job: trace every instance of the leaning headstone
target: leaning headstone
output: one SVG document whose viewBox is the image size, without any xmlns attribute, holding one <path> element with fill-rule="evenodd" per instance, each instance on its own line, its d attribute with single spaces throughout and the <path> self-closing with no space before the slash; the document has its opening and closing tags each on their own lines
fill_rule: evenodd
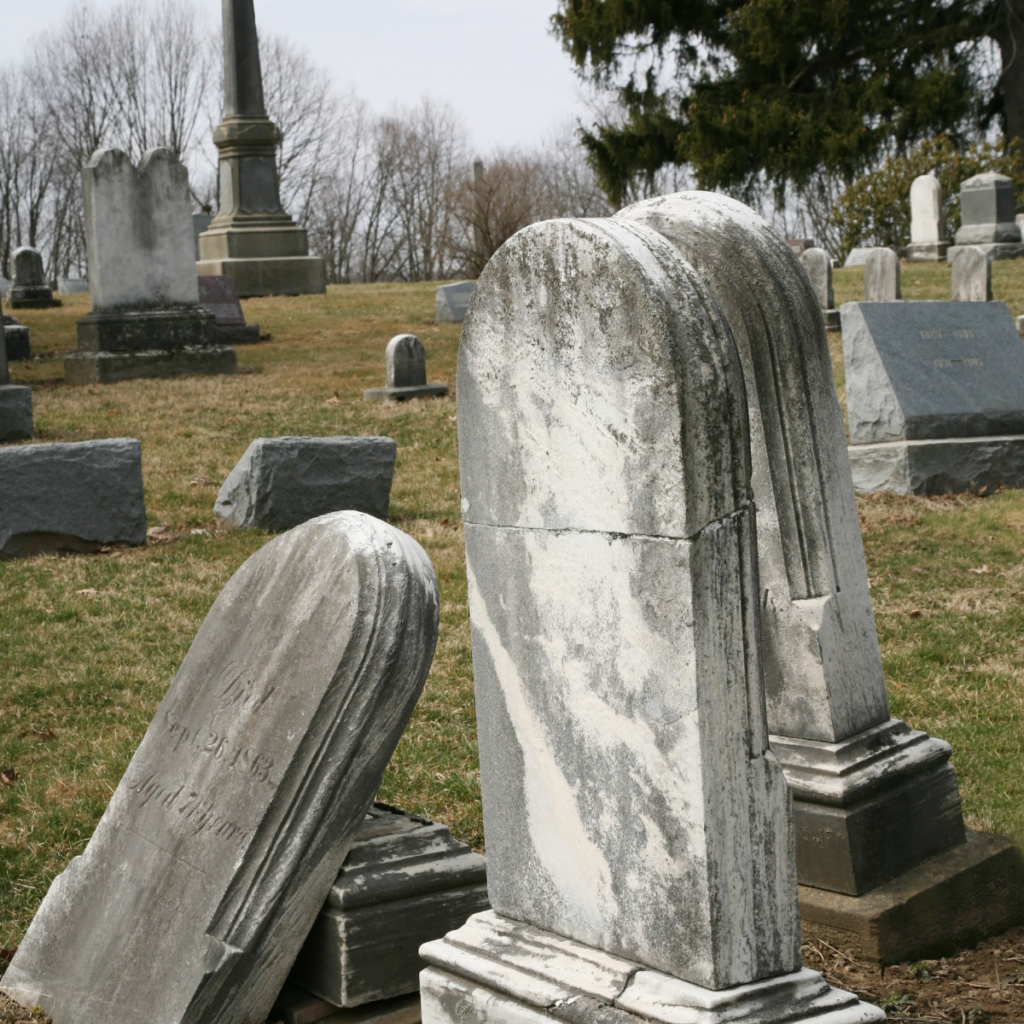
<svg viewBox="0 0 1024 1024">
<path fill-rule="evenodd" d="M 3 483 L 0 499 L 0 557 L 11 558 L 52 551 L 92 552 L 111 544 L 143 545 L 147 541 L 140 442 L 130 438 L 20 446 L 0 451 L 0 479 Z"/>
<path fill-rule="evenodd" d="M 979 245 L 992 260 L 1014 258 L 1024 255 L 1021 230 L 1016 221 L 1013 183 L 1010 177 L 994 172 L 986 172 L 971 177 L 962 183 L 960 196 L 961 214 L 961 226 L 955 236 L 955 244 L 947 253 L 951 262 L 959 247 Z"/>
<path fill-rule="evenodd" d="M 418 992 L 421 964 L 418 947 L 464 924 L 472 914 L 488 909 L 485 860 L 463 843 L 454 840 L 446 827 L 430 820 L 375 805 L 353 843 L 346 860 L 289 976 L 289 984 L 317 996 L 335 1008 L 351 1008 Z"/>
<path fill-rule="evenodd" d="M 844 354 L 853 482 L 858 490 L 924 494 L 985 490 L 1002 485 L 1024 486 L 1024 346 L 1004 302 L 912 302 L 899 304 L 849 303 L 842 306 Z"/>
<path fill-rule="evenodd" d="M 29 327 L 23 324 L 14 317 L 8 314 L 2 314 L 2 326 L 7 360 L 11 362 L 28 360 L 32 357 L 30 333 Z"/>
<path fill-rule="evenodd" d="M 864 291 L 865 301 L 874 302 L 888 302 L 901 300 L 900 262 L 899 257 L 893 249 L 879 247 L 871 250 L 865 263 L 864 278 Z"/>
<path fill-rule="evenodd" d="M 246 324 L 243 310 L 232 278 L 228 276 L 199 275 L 198 280 L 199 303 L 202 307 L 213 314 L 215 318 L 215 336 L 220 342 L 231 345 L 246 344 L 254 344 L 260 342 L 260 326 Z"/>
<path fill-rule="evenodd" d="M 52 290 L 46 280 L 42 256 L 38 251 L 30 247 L 22 247 L 15 250 L 12 259 L 14 277 L 8 296 L 8 301 L 11 309 L 32 308 L 48 308 L 62 303 L 54 299 Z"/>
<path fill-rule="evenodd" d="M 870 253 L 872 252 L 872 248 L 866 247 L 856 247 L 851 249 L 843 264 L 844 268 L 857 267 L 864 266 Z"/>
<path fill-rule="evenodd" d="M 22 1006 L 39 1006 L 59 1024 L 135 1024 L 142 1020 L 238 1024 L 264 1021 L 337 875 L 426 679 L 436 641 L 438 614 L 437 582 L 425 552 L 411 538 L 374 518 L 349 512 L 322 517 L 268 543 L 237 571 L 215 602 L 84 852 L 54 882 L 0 984 Z"/>
<path fill-rule="evenodd" d="M 191 202 L 186 169 L 169 149 L 148 150 L 137 169 L 123 152 L 106 149 L 95 152 L 82 171 L 90 292 L 93 310 L 77 323 L 78 351 L 65 358 L 65 377 L 71 384 L 105 383 L 134 378 L 233 373 L 237 365 L 234 349 L 214 342 L 214 316 L 199 306 L 191 222 Z"/>
<path fill-rule="evenodd" d="M 475 288 L 475 281 L 466 281 L 453 284 L 440 286 L 436 290 L 436 322 L 441 323 L 460 323 L 464 321 L 469 304 Z"/>
<path fill-rule="evenodd" d="M 934 262 L 945 260 L 949 244 L 945 237 L 945 222 L 940 181 L 932 173 L 916 177 L 911 186 L 910 193 L 911 223 L 911 244 L 907 247 L 906 258 L 912 262 Z"/>
<path fill-rule="evenodd" d="M 808 275 L 828 330 L 839 330 L 839 311 L 835 308 L 832 278 L 832 260 L 826 250 L 812 247 L 805 250 L 800 256 L 800 261 Z"/>
<path fill-rule="evenodd" d="M 6 353 L 0 345 L 0 443 L 5 443 L 30 439 L 34 432 L 31 388 L 10 384 Z M 3 496 L 0 492 L 0 522 L 3 515 Z"/>
<path fill-rule="evenodd" d="M 985 302 L 992 301 L 991 261 L 987 254 L 978 246 L 959 246 L 951 261 L 951 302 Z"/>
<path fill-rule="evenodd" d="M 425 1022 L 598 1018 L 715 1022 L 731 1018 L 804 1020 L 830 1007 L 867 1023 L 883 1015 L 801 967 L 790 794 L 767 743 L 758 623 L 757 548 L 743 379 L 734 340 L 705 284 L 669 242 L 649 228 L 621 221 L 548 221 L 524 229 L 503 246 L 485 269 L 463 332 L 458 375 L 460 453 L 489 892 L 494 912 L 476 915 L 460 930 L 420 950 L 429 967 L 420 978 Z"/>
<path fill-rule="evenodd" d="M 443 397 L 450 391 L 446 385 L 426 384 L 426 358 L 424 346 L 417 336 L 410 334 L 402 334 L 392 338 L 386 347 L 385 354 L 386 387 L 367 389 L 363 391 L 364 401 L 402 401 L 414 398 Z"/>
<path fill-rule="evenodd" d="M 351 509 L 383 519 L 387 518 L 397 447 L 392 438 L 371 436 L 359 437 L 285 437 L 255 439 L 221 486 L 214 508 L 216 515 L 239 527 L 277 531 L 290 529 L 310 519 L 335 511 Z"/>
</svg>

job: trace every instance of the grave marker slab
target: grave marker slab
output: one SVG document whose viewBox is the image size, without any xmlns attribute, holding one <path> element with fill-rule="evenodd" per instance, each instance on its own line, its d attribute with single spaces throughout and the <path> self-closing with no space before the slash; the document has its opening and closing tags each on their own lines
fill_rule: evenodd
<svg viewBox="0 0 1024 1024">
<path fill-rule="evenodd" d="M 882 247 L 871 249 L 865 262 L 864 279 L 864 291 L 865 301 L 880 302 L 893 302 L 901 299 L 900 258 L 894 250 Z"/>
<path fill-rule="evenodd" d="M 995 172 L 984 172 L 962 182 L 960 198 L 961 212 L 961 226 L 955 236 L 955 245 L 947 253 L 951 262 L 960 246 L 979 245 L 991 259 L 1015 258 L 1024 254 L 1021 231 L 1016 221 L 1012 178 Z"/>
<path fill-rule="evenodd" d="M 46 280 L 42 255 L 32 247 L 21 247 L 15 250 L 12 259 L 14 278 L 8 294 L 9 305 L 12 309 L 27 308 L 47 308 L 61 305 L 60 301 L 53 298 L 53 293 Z"/>
<path fill-rule="evenodd" d="M 30 329 L 11 315 L 2 314 L 2 327 L 4 339 L 4 346 L 8 362 L 28 360 L 32 357 L 30 333 Z"/>
<path fill-rule="evenodd" d="M 269 542 L 234 574 L 209 613 L 83 855 L 74 859 L 53 884 L 2 981 L 3 990 L 25 1006 L 41 1005 L 57 1024 L 200 1024 L 264 1021 L 348 851 L 426 679 L 437 638 L 438 588 L 429 559 L 414 540 L 374 518 L 348 511 L 320 518 Z"/>
<path fill-rule="evenodd" d="M 228 276 L 200 275 L 198 279 L 199 302 L 200 306 L 213 314 L 216 322 L 214 335 L 225 344 L 254 344 L 260 342 L 260 328 L 258 324 L 247 325 L 238 295 L 232 278 Z"/>
<path fill-rule="evenodd" d="M 401 401 L 413 398 L 438 397 L 446 396 L 450 389 L 445 385 L 428 385 L 426 381 L 426 358 L 424 346 L 417 336 L 410 334 L 394 336 L 389 342 L 385 351 L 386 386 L 382 388 L 365 389 L 363 394 L 366 401 Z"/>
<path fill-rule="evenodd" d="M 0 346 L 0 443 L 31 439 L 34 432 L 31 390 L 26 387 L 10 385 L 6 352 L 3 346 Z"/>
<path fill-rule="evenodd" d="M 819 248 L 809 248 L 800 255 L 800 261 L 809 278 L 828 330 L 839 330 L 839 312 L 834 306 L 834 295 L 832 281 L 832 261 L 827 251 Z"/>
<path fill-rule="evenodd" d="M 476 285 L 475 281 L 466 281 L 453 284 L 440 286 L 436 290 L 436 322 L 441 323 L 460 323 L 464 321 L 468 307 Z"/>
<path fill-rule="evenodd" d="M 1020 486 L 1024 479 L 1020 474 L 1020 451 L 1024 443 L 1024 346 L 1004 302 L 908 302 L 899 304 L 849 303 L 843 307 L 843 336 L 851 446 L 849 450 L 857 489 L 931 493 L 999 485 Z"/>
<path fill-rule="evenodd" d="M 907 249 L 907 260 L 913 262 L 934 262 L 944 260 L 950 243 L 945 239 L 945 221 L 942 200 L 942 191 L 940 182 L 932 173 L 916 177 L 910 188 L 911 228 L 911 242 Z"/>
<path fill-rule="evenodd" d="M 957 248 L 951 262 L 951 302 L 992 302 L 991 260 L 979 246 L 962 246 Z"/>
</svg>

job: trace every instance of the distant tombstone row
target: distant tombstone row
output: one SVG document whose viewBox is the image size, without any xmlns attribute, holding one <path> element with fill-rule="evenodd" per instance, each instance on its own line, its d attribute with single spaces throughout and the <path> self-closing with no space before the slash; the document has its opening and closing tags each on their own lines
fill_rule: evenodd
<svg viewBox="0 0 1024 1024">
<path fill-rule="evenodd" d="M 135 378 L 235 372 L 237 358 L 233 349 L 215 341 L 215 317 L 199 305 L 187 170 L 169 149 L 148 150 L 137 169 L 121 151 L 108 149 L 95 152 L 82 171 L 86 218 L 86 238 L 92 311 L 77 322 L 78 351 L 65 358 L 65 377 L 70 383 L 104 383 Z"/>
<path fill-rule="evenodd" d="M 444 397 L 450 392 L 446 385 L 428 384 L 426 377 L 426 358 L 424 345 L 416 335 L 402 334 L 392 338 L 386 347 L 385 356 L 386 386 L 382 388 L 365 389 L 363 393 L 364 400 L 377 402 L 386 401 L 403 401 L 415 398 Z"/>
</svg>

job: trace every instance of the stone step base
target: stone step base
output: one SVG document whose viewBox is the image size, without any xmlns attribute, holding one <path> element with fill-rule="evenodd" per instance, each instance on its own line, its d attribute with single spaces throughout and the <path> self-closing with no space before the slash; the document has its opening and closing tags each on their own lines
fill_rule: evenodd
<svg viewBox="0 0 1024 1024">
<path fill-rule="evenodd" d="M 848 446 L 855 490 L 862 492 L 888 491 L 892 493 L 930 495 L 946 493 L 979 492 L 1002 486 L 1016 487 L 1024 486 L 1024 435 L 999 436 L 903 441 Z"/>
<path fill-rule="evenodd" d="M 322 257 L 301 257 L 239 258 L 204 260 L 197 263 L 197 274 L 202 275 L 230 276 L 234 282 L 239 298 L 274 295 L 322 294 L 326 292 L 326 268 Z"/>
<path fill-rule="evenodd" d="M 364 390 L 363 394 L 364 400 L 374 402 L 397 401 L 404 401 L 416 398 L 443 397 L 449 395 L 449 388 L 444 385 L 425 385 L 398 387 L 383 387 Z"/>
<path fill-rule="evenodd" d="M 1 385 L 0 390 L 0 443 L 4 443 L 31 439 L 34 435 L 33 410 L 31 388 L 14 385 Z"/>
<path fill-rule="evenodd" d="M 822 939 L 856 958 L 884 965 L 948 955 L 1008 929 L 1024 920 L 1024 873 L 1019 852 L 1007 838 L 968 829 L 966 842 L 933 858 L 893 880 L 861 896 L 851 896 L 800 885 L 799 896 L 803 940 Z"/>
<path fill-rule="evenodd" d="M 177 349 L 133 352 L 77 352 L 65 357 L 65 380 L 71 384 L 112 383 L 131 379 L 154 378 L 168 378 L 198 375 L 229 374 L 237 370 L 237 357 L 233 347 L 213 346 L 188 346 Z"/>
</svg>

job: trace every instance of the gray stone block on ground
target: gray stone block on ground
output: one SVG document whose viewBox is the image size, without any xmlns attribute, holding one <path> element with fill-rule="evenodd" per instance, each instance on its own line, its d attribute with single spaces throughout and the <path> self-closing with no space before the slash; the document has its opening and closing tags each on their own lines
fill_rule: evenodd
<svg viewBox="0 0 1024 1024">
<path fill-rule="evenodd" d="M 136 1024 L 140 1021 L 237 1023 L 265 1021 L 373 799 L 429 670 L 437 635 L 438 603 L 436 579 L 427 556 L 414 540 L 373 517 L 345 512 L 319 518 L 269 542 L 237 571 L 213 605 L 82 856 L 74 858 L 46 895 L 0 986 L 23 1006 L 39 1006 L 59 1024 Z"/>
<path fill-rule="evenodd" d="M 991 261 L 979 246 L 958 247 L 951 261 L 951 302 L 987 302 L 992 300 Z"/>
<path fill-rule="evenodd" d="M 397 446 L 390 437 L 286 437 L 255 439 L 221 486 L 215 505 L 216 514 L 239 527 L 255 527 L 267 530 L 285 530 L 322 514 L 345 509 L 354 509 L 383 519 L 387 517 Z"/>
<path fill-rule="evenodd" d="M 865 302 L 893 302 L 901 299 L 900 258 L 894 250 L 882 247 L 871 249 L 865 262 L 864 279 L 864 292 Z"/>
<path fill-rule="evenodd" d="M 346 860 L 289 976 L 289 982 L 336 1006 L 349 1008 L 417 992 L 422 964 L 418 947 L 462 926 L 472 914 L 488 909 L 485 859 L 452 837 L 448 829 L 439 823 L 375 805 L 355 839 Z"/>
<path fill-rule="evenodd" d="M 11 309 L 28 308 L 47 308 L 61 303 L 53 298 L 52 290 L 46 281 L 42 256 L 38 251 L 30 247 L 21 247 L 15 250 L 12 259 L 14 277 L 7 297 Z"/>
<path fill-rule="evenodd" d="M 417 336 L 403 333 L 392 338 L 386 347 L 385 354 L 386 387 L 364 390 L 364 399 L 370 401 L 399 401 L 422 397 L 442 397 L 448 394 L 449 388 L 444 385 L 428 385 L 426 379 L 426 358 L 424 346 Z"/>
<path fill-rule="evenodd" d="M 6 384 L 0 384 L 0 444 L 31 439 L 34 435 L 33 409 L 31 388 Z M 0 497 L 0 510 L 3 506 L 4 499 Z"/>
<path fill-rule="evenodd" d="M 147 540 L 140 441 L 126 438 L 80 442 L 27 445 L 0 450 L 0 557 L 21 557 L 47 551 L 93 551 L 110 544 L 142 545 Z"/>
<path fill-rule="evenodd" d="M 65 380 L 71 384 L 115 383 L 120 381 L 147 378 L 173 378 L 200 375 L 233 374 L 237 367 L 237 355 L 232 347 L 220 345 L 191 345 L 178 348 L 123 352 L 74 352 L 64 358 Z"/>
<path fill-rule="evenodd" d="M 199 301 L 201 307 L 215 316 L 215 338 L 225 344 L 254 344 L 260 342 L 260 328 L 258 324 L 247 325 L 234 283 L 231 277 L 224 275 L 200 275 L 198 279 Z"/>
<path fill-rule="evenodd" d="M 961 183 L 960 205 L 961 209 L 961 225 L 955 236 L 956 246 L 999 243 L 1020 244 L 1022 240 L 1021 231 L 1016 223 L 1013 181 L 1008 176 L 993 172 L 985 172 L 974 176 Z"/>
<path fill-rule="evenodd" d="M 436 289 L 436 322 L 441 323 L 458 323 L 463 322 L 476 285 L 476 281 L 465 281 L 453 284 L 440 286 Z"/>
</svg>

